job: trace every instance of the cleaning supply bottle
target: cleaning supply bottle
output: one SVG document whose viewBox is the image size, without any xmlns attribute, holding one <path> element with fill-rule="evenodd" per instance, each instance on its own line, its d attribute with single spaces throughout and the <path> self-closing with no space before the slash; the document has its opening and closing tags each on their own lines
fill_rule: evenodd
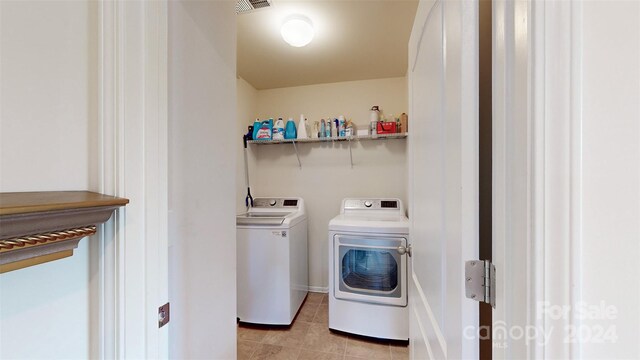
<svg viewBox="0 0 640 360">
<path fill-rule="evenodd" d="M 285 132 L 284 126 L 284 122 L 282 118 L 280 117 L 275 123 L 273 130 L 273 140 L 283 140 L 284 138 L 284 130 Z"/>
<path fill-rule="evenodd" d="M 325 133 L 326 131 L 325 137 L 327 138 L 331 138 L 332 136 L 332 122 L 331 117 L 327 117 L 326 122 Z"/>
<path fill-rule="evenodd" d="M 307 139 L 308 137 L 308 131 L 306 123 L 306 119 L 302 113 L 298 124 L 298 134 L 297 138 L 300 139 Z"/>
<path fill-rule="evenodd" d="M 253 125 L 253 131 L 252 136 L 253 140 L 257 140 L 258 138 L 258 132 L 260 128 L 261 124 L 261 122 L 259 118 L 256 118 Z"/>
<path fill-rule="evenodd" d="M 405 133 L 408 132 L 408 116 L 406 113 L 402 113 L 400 116 L 401 131 Z"/>
<path fill-rule="evenodd" d="M 297 131 L 294 120 L 291 118 L 289 118 L 286 124 L 285 133 L 285 139 L 296 139 L 297 137 Z"/>
<path fill-rule="evenodd" d="M 338 133 L 339 137 L 345 137 L 346 135 L 346 128 L 345 119 L 343 115 L 340 115 L 338 118 Z"/>
<path fill-rule="evenodd" d="M 324 119 L 321 119 L 320 126 L 320 132 L 319 137 L 321 138 L 325 138 L 326 136 L 326 124 Z"/>
<path fill-rule="evenodd" d="M 261 122 L 259 128 L 257 132 L 257 137 L 254 139 L 259 140 L 271 140 L 272 138 L 273 124 L 273 119 L 269 119 Z M 255 133 L 255 128 L 254 131 Z"/>
<path fill-rule="evenodd" d="M 347 137 L 351 137 L 355 135 L 355 129 L 353 124 L 351 120 L 348 120 L 346 123 L 345 130 L 345 134 Z"/>
<path fill-rule="evenodd" d="M 333 138 L 337 138 L 338 136 L 338 119 L 333 119 L 331 122 L 331 135 Z"/>
<path fill-rule="evenodd" d="M 370 116 L 370 133 L 372 138 L 377 138 L 377 124 L 380 119 L 380 114 L 379 107 L 374 105 L 371 109 Z"/>
</svg>

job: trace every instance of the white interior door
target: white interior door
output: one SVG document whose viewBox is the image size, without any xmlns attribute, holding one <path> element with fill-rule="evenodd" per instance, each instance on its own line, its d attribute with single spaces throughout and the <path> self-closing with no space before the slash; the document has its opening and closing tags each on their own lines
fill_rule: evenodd
<svg viewBox="0 0 640 360">
<path fill-rule="evenodd" d="M 478 9 L 475 1 L 420 1 L 409 44 L 409 104 L 411 112 L 409 169 L 411 240 L 413 252 L 410 265 L 409 290 L 411 355 L 412 359 L 478 358 L 478 342 L 476 336 L 465 336 L 466 329 L 476 329 L 478 324 L 478 304 L 464 296 L 464 262 L 478 257 Z"/>
</svg>

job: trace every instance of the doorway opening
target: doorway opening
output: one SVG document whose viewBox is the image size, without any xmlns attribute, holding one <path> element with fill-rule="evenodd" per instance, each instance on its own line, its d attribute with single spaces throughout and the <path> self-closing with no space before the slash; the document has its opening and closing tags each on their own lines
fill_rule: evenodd
<svg viewBox="0 0 640 360">
<path fill-rule="evenodd" d="M 478 21 L 479 33 L 479 96 L 478 100 L 479 104 L 479 259 L 492 261 L 492 0 L 481 0 L 479 4 L 479 17 Z M 479 302 L 479 324 L 480 328 L 479 359 L 492 359 L 492 341 L 491 337 L 492 309 L 490 304 Z"/>
</svg>

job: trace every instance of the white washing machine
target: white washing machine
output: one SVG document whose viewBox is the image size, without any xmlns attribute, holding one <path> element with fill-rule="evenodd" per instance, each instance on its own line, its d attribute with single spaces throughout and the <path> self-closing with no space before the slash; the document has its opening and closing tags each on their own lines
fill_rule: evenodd
<svg viewBox="0 0 640 360">
<path fill-rule="evenodd" d="M 237 231 L 237 316 L 241 322 L 260 324 L 281 325 L 290 325 L 308 292 L 307 218 L 303 199 L 297 198 L 255 198 L 253 207 L 247 212 L 236 217 Z"/>
<path fill-rule="evenodd" d="M 408 341 L 409 337 L 409 320 L 407 302 L 407 274 L 408 260 L 405 252 L 408 240 L 409 224 L 402 203 L 399 199 L 343 199 L 340 214 L 329 222 L 329 290 L 329 329 L 370 337 Z"/>
</svg>

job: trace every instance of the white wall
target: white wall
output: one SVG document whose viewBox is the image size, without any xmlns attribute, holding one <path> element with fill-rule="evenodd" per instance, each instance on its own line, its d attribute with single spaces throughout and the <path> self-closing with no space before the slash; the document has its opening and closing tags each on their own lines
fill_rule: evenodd
<svg viewBox="0 0 640 360">
<path fill-rule="evenodd" d="M 247 194 L 246 190 L 245 171 L 244 162 L 243 145 L 241 141 L 243 134 L 247 134 L 247 126 L 251 124 L 257 113 L 257 101 L 258 91 L 250 84 L 241 78 L 238 78 L 237 85 L 237 132 L 234 139 L 238 145 L 237 160 L 237 170 L 236 175 L 237 179 L 236 196 L 236 212 L 240 213 L 246 210 L 245 199 Z"/>
<path fill-rule="evenodd" d="M 577 320 L 578 329 L 590 329 L 592 337 L 585 338 L 586 331 L 579 332 L 585 340 L 580 345 L 579 354 L 585 358 L 624 359 L 640 357 L 640 268 L 637 264 L 640 251 L 640 115 L 640 25 L 640 3 L 633 1 L 593 1 L 584 3 L 582 17 L 582 100 L 575 102 L 582 107 L 576 114 L 581 114 L 580 134 L 571 142 L 581 147 L 581 157 L 575 157 L 572 168 L 580 169 L 579 178 L 572 185 L 581 183 L 572 196 L 581 195 L 581 200 L 573 200 L 575 209 L 581 209 L 571 221 L 578 230 L 571 241 L 575 243 L 574 271 L 579 272 L 580 289 L 576 291 L 576 299 L 592 306 L 603 305 L 616 308 L 616 315 L 598 319 Z M 604 343 L 598 343 L 599 329 L 618 335 L 614 342 L 610 336 Z"/>
<path fill-rule="evenodd" d="M 0 191 L 72 190 L 95 189 L 96 173 L 89 163 L 95 156 L 97 113 L 97 8 L 93 3 L 81 1 L 66 2 L 1 1 L 0 9 Z M 90 294 L 88 285 L 91 275 L 89 266 L 88 239 L 83 239 L 72 257 L 0 275 L 0 358 L 38 358 L 85 359 L 90 357 Z"/>
<path fill-rule="evenodd" d="M 236 175 L 236 154 L 229 149 L 236 149 L 239 139 L 235 136 L 237 128 L 233 122 L 236 117 L 236 20 L 233 1 L 172 1 L 169 5 L 169 184 L 170 235 L 169 264 L 171 313 L 169 357 L 189 359 L 235 359 L 236 350 L 235 223 L 234 219 Z"/>
<path fill-rule="evenodd" d="M 339 212 L 341 200 L 346 197 L 398 197 L 406 204 L 406 140 L 357 141 L 353 145 L 353 169 L 350 165 L 348 145 L 343 142 L 334 144 L 328 143 L 298 144 L 302 166 L 300 170 L 292 145 L 250 145 L 250 181 L 253 196 L 299 196 L 305 199 L 309 220 L 309 269 L 310 285 L 314 291 L 326 291 L 328 286 L 327 247 L 328 221 Z M 301 112 L 312 122 L 328 116 L 344 115 L 363 127 L 368 123 L 370 106 L 378 105 L 388 114 L 399 114 L 407 111 L 407 89 L 406 78 L 379 79 L 263 90 L 257 92 L 257 115 L 240 119 L 243 129 L 256 117 L 265 118 L 292 117 L 297 121 Z M 244 178 L 238 184 L 244 188 Z"/>
</svg>

